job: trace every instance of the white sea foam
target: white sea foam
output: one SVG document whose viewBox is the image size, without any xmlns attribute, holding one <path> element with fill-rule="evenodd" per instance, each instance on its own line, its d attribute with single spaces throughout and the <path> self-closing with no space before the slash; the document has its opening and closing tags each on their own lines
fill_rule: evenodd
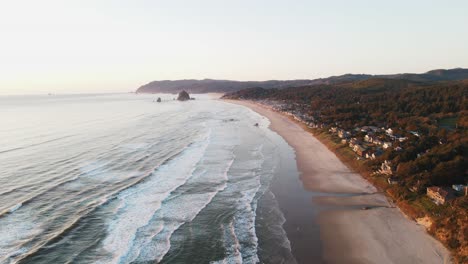
<svg viewBox="0 0 468 264">
<path fill-rule="evenodd" d="M 113 162 L 111 161 L 96 160 L 92 162 L 89 162 L 81 167 L 80 170 L 81 174 L 70 180 L 69 182 L 76 180 L 81 180 L 85 181 L 88 186 L 89 182 L 104 183 L 113 183 L 128 179 L 143 174 L 136 170 L 114 170 L 108 166 Z M 79 185 L 85 182 L 73 182 L 73 185 L 67 184 L 66 188 L 72 188 L 74 184 Z"/>
<path fill-rule="evenodd" d="M 261 186 L 261 178 L 265 174 L 269 175 L 271 173 L 268 168 L 264 168 L 265 158 L 262 152 L 263 145 L 259 145 L 250 152 L 250 156 L 245 160 L 236 164 L 236 167 L 243 168 L 243 170 L 236 170 L 242 175 L 233 175 L 232 177 L 249 175 L 246 177 L 241 177 L 244 179 L 239 182 L 234 182 L 229 187 L 231 191 L 241 193 L 242 197 L 236 201 L 236 212 L 232 224 L 234 233 L 237 240 L 240 241 L 240 252 L 244 263 L 257 263 L 259 260 L 257 253 L 258 253 L 258 240 L 255 229 L 256 213 L 257 200 L 265 190 L 266 186 Z M 225 260 L 228 263 L 232 263 L 235 258 L 229 257 Z M 232 255 L 232 252 L 230 255 L 228 250 L 228 256 Z"/>
<path fill-rule="evenodd" d="M 22 203 L 19 203 L 9 209 L 9 213 L 12 213 L 18 209 L 22 206 Z"/>
<path fill-rule="evenodd" d="M 134 246 L 138 249 L 138 256 L 130 260 L 143 261 L 154 261 L 159 262 L 167 253 L 171 247 L 170 240 L 173 233 L 185 223 L 190 222 L 210 203 L 217 193 L 223 190 L 226 186 L 227 174 L 233 162 L 232 153 L 228 151 L 224 154 L 224 158 L 231 158 L 231 160 L 221 159 L 220 161 L 219 151 L 217 156 L 218 164 L 203 165 L 204 162 L 209 162 L 211 155 L 208 150 L 199 166 L 200 171 L 190 179 L 197 183 L 203 183 L 211 185 L 210 191 L 201 193 L 185 194 L 175 197 L 165 203 L 158 216 L 154 221 L 156 223 L 164 223 L 164 228 L 162 232 L 156 233 L 153 237 L 141 236 Z M 141 230 L 141 233 L 155 233 L 149 228 Z"/>
<path fill-rule="evenodd" d="M 234 229 L 233 222 L 228 223 L 230 224 L 224 224 L 220 227 L 223 231 L 224 241 L 224 246 L 226 250 L 226 255 L 227 255 L 224 259 L 210 262 L 212 264 L 238 264 L 243 263 L 242 256 L 240 250 L 241 246 Z"/>
<path fill-rule="evenodd" d="M 221 188 L 220 189 L 210 193 L 185 195 L 181 196 L 177 204 L 178 206 L 172 205 L 170 211 L 164 216 L 168 219 L 172 219 L 174 221 L 156 221 L 159 222 L 164 222 L 164 227 L 163 231 L 154 236 L 145 244 L 139 244 L 138 246 L 141 250 L 137 259 L 137 261 L 154 261 L 159 262 L 167 253 L 171 247 L 170 240 L 173 233 L 185 223 L 192 221 L 202 209 L 206 207 Z"/>
<path fill-rule="evenodd" d="M 44 231 L 34 223 L 33 218 L 29 211 L 20 210 L 7 217 L 0 218 L 0 263 L 7 263 L 14 262 L 14 258 L 28 251 L 30 249 L 22 245 L 23 243 Z"/>
<path fill-rule="evenodd" d="M 226 145 L 227 142 L 231 143 L 235 141 L 236 135 L 232 133 L 228 133 L 229 137 L 226 141 L 226 134 L 221 130 L 214 130 L 210 139 L 210 143 L 202 158 L 197 165 L 197 169 L 194 174 L 184 186 L 186 190 L 182 193 L 173 196 L 166 200 L 163 207 L 158 211 L 149 224 L 139 229 L 132 248 L 128 253 L 123 262 L 128 262 L 135 261 L 139 262 L 150 261 L 161 261 L 171 247 L 170 241 L 173 233 L 185 223 L 191 222 L 212 200 L 219 192 L 225 189 L 228 178 L 228 173 L 234 161 L 233 150 L 233 144 Z M 156 230 L 153 226 L 160 226 L 164 226 L 162 231 Z M 201 192 L 200 186 L 204 186 L 206 190 Z M 192 184 L 195 192 L 191 194 Z M 183 169 L 179 165 L 178 170 Z"/>
<path fill-rule="evenodd" d="M 210 144 L 192 177 L 187 181 L 186 186 L 192 182 L 201 184 L 205 186 L 216 186 L 214 191 L 191 193 L 183 193 L 166 200 L 164 204 L 147 224 L 139 228 L 131 247 L 125 257 L 121 259 L 122 264 L 134 261 L 140 262 L 151 261 L 160 262 L 171 248 L 171 238 L 174 232 L 184 224 L 192 221 L 212 200 L 217 193 L 222 190 L 232 193 L 233 200 L 231 202 L 236 205 L 236 214 L 230 223 L 223 226 L 225 237 L 226 258 L 219 263 L 257 263 L 259 259 L 257 254 L 258 248 L 258 240 L 255 228 L 257 195 L 261 190 L 261 178 L 263 174 L 262 167 L 265 158 L 262 153 L 262 144 L 255 146 L 249 157 L 245 157 L 235 166 L 240 174 L 228 176 L 228 172 L 233 164 L 232 151 L 234 146 L 241 143 L 238 135 L 228 127 L 215 129 Z M 227 182 L 230 177 L 234 178 L 239 177 L 240 181 L 235 179 L 227 186 Z M 263 120 L 262 124 L 267 124 L 268 120 Z M 236 198 L 239 194 L 243 195 L 240 199 Z M 214 124 L 208 124 L 209 128 Z M 230 190 L 224 189 L 228 186 Z"/>
<path fill-rule="evenodd" d="M 148 224 L 155 212 L 162 207 L 161 205 L 165 198 L 178 187 L 184 184 L 192 175 L 196 165 L 203 156 L 209 141 L 208 137 L 194 144 L 180 155 L 172 160 L 168 163 L 160 167 L 147 179 L 141 183 L 124 191 L 117 196 L 120 203 L 120 208 L 111 221 L 108 230 L 108 235 L 104 241 L 104 249 L 113 254 L 112 259 L 102 260 L 106 263 L 116 263 L 123 262 L 124 258 L 128 258 L 127 254 L 132 254 L 129 250 L 132 246 L 135 235 L 138 229 Z M 153 231 L 157 234 L 163 230 L 163 225 L 158 225 Z"/>
</svg>

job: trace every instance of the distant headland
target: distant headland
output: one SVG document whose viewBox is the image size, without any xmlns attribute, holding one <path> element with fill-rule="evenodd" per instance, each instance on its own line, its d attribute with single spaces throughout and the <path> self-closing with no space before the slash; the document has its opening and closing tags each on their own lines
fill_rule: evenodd
<svg viewBox="0 0 468 264">
<path fill-rule="evenodd" d="M 407 73 L 388 75 L 352 74 L 348 74 L 337 76 L 332 76 L 327 78 L 294 80 L 279 80 L 257 81 L 244 81 L 222 80 L 207 79 L 199 80 L 192 79 L 178 80 L 171 80 L 153 81 L 138 88 L 135 93 L 170 93 L 175 94 L 182 90 L 192 93 L 224 93 L 235 92 L 246 88 L 259 87 L 267 89 L 277 88 L 278 89 L 293 87 L 309 86 L 316 85 L 330 85 L 341 84 L 374 79 L 406 80 L 416 82 L 429 82 L 448 81 L 468 79 L 468 69 L 458 68 L 453 69 L 442 69 L 434 70 L 419 74 L 411 73 Z"/>
</svg>

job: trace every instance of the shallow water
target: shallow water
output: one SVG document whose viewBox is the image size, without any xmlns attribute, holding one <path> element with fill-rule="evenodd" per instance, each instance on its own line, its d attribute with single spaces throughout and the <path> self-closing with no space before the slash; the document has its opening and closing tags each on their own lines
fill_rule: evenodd
<svg viewBox="0 0 468 264">
<path fill-rule="evenodd" d="M 84 95 L 0 97 L 0 263 L 219 263 L 294 262 L 289 241 L 282 227 L 285 220 L 268 186 L 278 171 L 277 164 L 286 150 L 277 148 L 281 138 L 268 129 L 268 120 L 246 108 L 210 99 L 206 96 L 196 96 L 198 100 L 185 102 L 172 101 L 172 95 L 161 95 L 163 103 L 154 103 L 155 95 L 122 94 L 118 95 Z"/>
</svg>

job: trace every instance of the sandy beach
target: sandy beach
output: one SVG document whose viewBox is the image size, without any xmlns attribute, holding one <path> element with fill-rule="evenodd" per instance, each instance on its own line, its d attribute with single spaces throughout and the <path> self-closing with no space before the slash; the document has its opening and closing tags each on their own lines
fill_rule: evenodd
<svg viewBox="0 0 468 264">
<path fill-rule="evenodd" d="M 315 217 L 315 222 L 318 226 L 321 245 L 321 261 L 317 259 L 309 262 L 304 262 L 304 256 L 298 257 L 298 263 L 450 263 L 450 253 L 436 240 L 426 233 L 424 227 L 405 217 L 400 210 L 389 203 L 384 195 L 357 173 L 353 172 L 341 162 L 338 158 L 310 133 L 304 130 L 300 125 L 283 115 L 253 102 L 243 101 L 229 101 L 227 102 L 243 105 L 264 116 L 270 120 L 270 128 L 284 138 L 289 145 L 295 150 L 297 164 L 304 193 L 308 193 L 312 196 L 308 202 L 309 206 L 319 212 Z M 287 210 L 285 227 L 292 222 L 298 222 L 304 209 L 298 206 Z M 303 252 L 309 245 L 305 244 L 300 240 L 290 238 L 294 254 L 295 248 L 301 248 Z M 368 210 L 361 209 L 368 206 Z"/>
</svg>

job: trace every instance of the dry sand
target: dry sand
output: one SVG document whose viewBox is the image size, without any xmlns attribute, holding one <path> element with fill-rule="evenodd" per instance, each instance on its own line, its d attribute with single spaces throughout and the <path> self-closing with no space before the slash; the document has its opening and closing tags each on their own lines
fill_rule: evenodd
<svg viewBox="0 0 468 264">
<path fill-rule="evenodd" d="M 396 208 L 391 205 L 383 194 L 377 192 L 376 188 L 359 175 L 348 168 L 324 145 L 298 124 L 286 116 L 253 102 L 243 101 L 228 101 L 245 106 L 264 116 L 270 120 L 270 128 L 284 138 L 290 146 L 294 148 L 301 181 L 305 191 L 316 193 L 310 205 L 320 208 L 318 220 L 323 251 L 323 259 L 325 263 L 396 263 L 400 264 L 409 263 L 449 263 L 450 256 L 448 250 L 444 248 L 442 244 L 427 234 L 424 228 L 406 217 Z M 304 245 L 293 245 L 291 247 L 304 247 Z M 361 209 L 368 206 L 368 210 Z"/>
</svg>

